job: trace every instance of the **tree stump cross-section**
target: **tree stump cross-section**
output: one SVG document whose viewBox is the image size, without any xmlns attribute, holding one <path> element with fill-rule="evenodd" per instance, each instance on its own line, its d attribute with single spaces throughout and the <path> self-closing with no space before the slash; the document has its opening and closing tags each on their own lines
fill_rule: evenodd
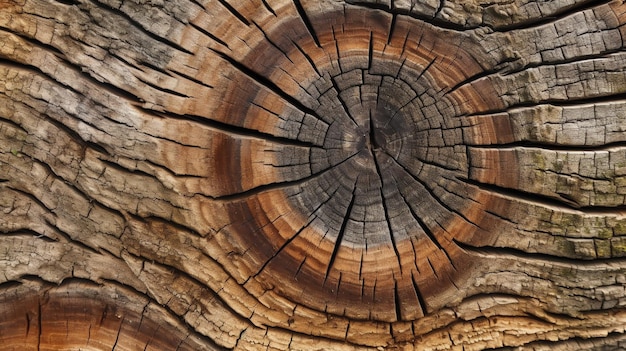
<svg viewBox="0 0 626 351">
<path fill-rule="evenodd" d="M 199 350 L 349 350 L 618 349 L 626 347 L 626 52 L 626 6 L 622 1 L 300 0 L 0 0 L 0 317 L 0 350 L 112 349 L 119 350 L 178 349 Z"/>
</svg>

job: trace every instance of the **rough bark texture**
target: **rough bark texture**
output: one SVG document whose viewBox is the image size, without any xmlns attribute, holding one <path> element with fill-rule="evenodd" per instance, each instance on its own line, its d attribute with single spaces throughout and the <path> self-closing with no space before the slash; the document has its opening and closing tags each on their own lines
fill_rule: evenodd
<svg viewBox="0 0 626 351">
<path fill-rule="evenodd" d="M 622 1 L 340 0 L 0 0 L 0 350 L 114 349 L 119 350 L 177 349 L 186 350 L 343 350 L 618 349 L 626 346 L 626 8 Z"/>
</svg>

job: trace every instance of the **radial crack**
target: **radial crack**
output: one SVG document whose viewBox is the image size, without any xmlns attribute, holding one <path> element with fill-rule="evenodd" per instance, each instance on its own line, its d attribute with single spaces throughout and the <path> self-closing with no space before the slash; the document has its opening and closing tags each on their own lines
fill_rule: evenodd
<svg viewBox="0 0 626 351">
<path fill-rule="evenodd" d="M 341 247 L 344 234 L 351 215 L 352 210 L 355 200 L 356 186 L 358 182 L 358 176 L 353 186 L 352 196 L 349 204 L 346 210 L 341 227 L 339 230 L 338 235 L 335 242 L 334 248 L 329 261 L 326 271 L 325 275 L 324 282 L 325 283 L 333 266 L 340 247 Z"/>
<path fill-rule="evenodd" d="M 403 169 L 406 174 L 408 175 L 418 183 L 428 192 L 431 198 L 432 198 L 444 208 L 451 213 L 455 213 L 461 218 L 462 218 L 468 223 L 473 226 L 477 226 L 473 222 L 466 218 L 463 214 L 452 208 L 444 202 L 436 195 L 431 187 L 427 185 L 427 183 L 414 174 L 407 168 L 401 163 L 392 156 L 392 160 Z"/>
<path fill-rule="evenodd" d="M 370 150 L 373 156 L 376 169 L 381 185 L 379 189 L 383 208 L 384 210 L 386 222 L 389 233 L 390 240 L 396 256 L 397 262 L 399 268 L 401 273 L 403 269 L 401 262 L 401 257 L 395 238 L 391 223 L 391 218 L 389 215 L 389 211 L 386 199 L 384 193 L 383 189 L 385 184 L 376 153 L 379 152 L 376 150 Z"/>
<path fill-rule="evenodd" d="M 314 215 L 321 207 L 328 203 L 338 190 L 338 188 L 329 195 L 327 200 L 322 202 L 312 211 L 309 219 L 307 223 L 302 226 L 299 230 L 283 243 L 279 249 L 270 257 L 256 273 L 249 278 L 256 277 L 266 268 L 271 261 L 275 258 L 294 240 L 318 217 Z M 303 264 L 306 259 L 306 256 L 303 261 L 300 266 Z M 301 267 L 299 267 L 297 271 L 299 271 Z"/>
<path fill-rule="evenodd" d="M 322 48 L 320 43 L 317 35 L 313 26 L 300 1 L 301 0 L 293 0 L 293 2 L 300 17 L 315 43 L 318 48 Z"/>
<path fill-rule="evenodd" d="M 266 77 L 241 63 L 235 59 L 221 52 L 211 49 L 214 53 L 226 61 L 238 70 L 244 74 L 268 89 L 299 110 L 320 120 L 323 120 L 314 110 L 304 105 L 298 100 L 285 92 L 273 82 Z"/>
<path fill-rule="evenodd" d="M 240 200 L 264 192 L 277 189 L 299 185 L 321 176 L 336 167 L 348 161 L 359 153 L 355 153 L 336 165 L 332 165 L 324 169 L 303 178 L 291 181 L 278 182 L 257 186 L 239 193 L 217 196 L 212 198 L 212 199 L 224 202 L 231 202 Z"/>
<path fill-rule="evenodd" d="M 331 76 L 331 81 L 334 88 L 337 94 L 337 98 L 341 105 L 345 113 L 353 123 L 356 127 L 358 127 L 358 123 L 352 115 L 349 108 L 344 100 L 340 95 L 341 91 L 338 86 L 335 78 Z"/>
<path fill-rule="evenodd" d="M 223 6 L 240 21 L 247 26 L 250 26 L 250 22 L 226 0 L 218 0 L 219 3 Z"/>
<path fill-rule="evenodd" d="M 405 204 L 409 210 L 412 216 L 430 240 L 439 250 L 444 251 L 444 249 L 432 231 L 419 215 L 415 212 L 413 208 L 409 203 L 404 194 L 400 193 L 401 196 Z"/>
</svg>

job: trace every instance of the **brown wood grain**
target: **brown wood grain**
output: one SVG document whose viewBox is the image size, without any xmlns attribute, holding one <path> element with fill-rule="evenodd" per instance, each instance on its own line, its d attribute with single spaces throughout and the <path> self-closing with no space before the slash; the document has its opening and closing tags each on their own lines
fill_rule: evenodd
<svg viewBox="0 0 626 351">
<path fill-rule="evenodd" d="M 346 350 L 619 349 L 625 345 L 626 202 L 626 8 L 622 1 L 494 1 L 176 0 L 162 2 L 97 0 L 8 0 L 0 5 L 0 349 L 233 350 Z"/>
</svg>

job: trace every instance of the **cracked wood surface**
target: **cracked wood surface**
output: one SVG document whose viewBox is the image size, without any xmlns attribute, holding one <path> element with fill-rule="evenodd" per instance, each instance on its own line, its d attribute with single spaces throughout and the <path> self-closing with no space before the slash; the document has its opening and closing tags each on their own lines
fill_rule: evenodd
<svg viewBox="0 0 626 351">
<path fill-rule="evenodd" d="M 258 350 L 361 350 L 601 349 L 626 347 L 626 55 L 626 6 L 622 1 L 288 0 L 0 0 L 0 316 L 0 348 L 8 350 L 105 349 Z"/>
</svg>

